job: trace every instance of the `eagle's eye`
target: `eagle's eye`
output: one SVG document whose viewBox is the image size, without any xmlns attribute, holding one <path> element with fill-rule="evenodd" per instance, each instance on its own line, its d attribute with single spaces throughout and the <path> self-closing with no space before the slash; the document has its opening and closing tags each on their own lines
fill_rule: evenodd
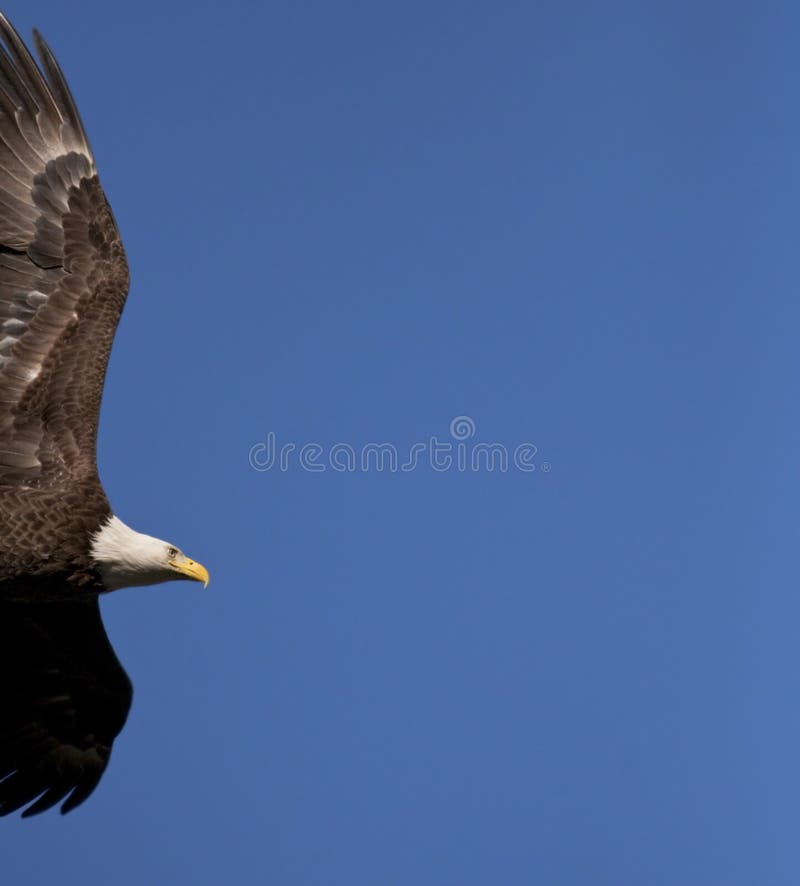
<svg viewBox="0 0 800 886">
<path fill-rule="evenodd" d="M 169 547 L 168 552 L 168 559 L 172 560 L 176 558 L 178 554 L 178 552 L 177 548 L 173 547 Z"/>
</svg>

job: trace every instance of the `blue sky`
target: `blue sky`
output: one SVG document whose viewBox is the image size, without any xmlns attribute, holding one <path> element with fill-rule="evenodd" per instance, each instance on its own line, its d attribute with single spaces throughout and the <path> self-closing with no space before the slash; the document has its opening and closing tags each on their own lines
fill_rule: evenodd
<svg viewBox="0 0 800 886">
<path fill-rule="evenodd" d="M 800 689 L 796 403 L 800 204 L 800 9 L 790 3 L 243 3 L 10 3 L 4 7 L 21 32 L 39 26 L 60 58 L 81 109 L 132 264 L 132 292 L 115 345 L 103 409 L 99 460 L 115 512 L 136 528 L 174 541 L 212 570 L 208 592 L 183 584 L 122 591 L 103 602 L 108 631 L 135 686 L 134 707 L 98 793 L 72 816 L 2 821 L 4 870 L 17 883 L 238 883 L 442 886 L 792 884 L 800 877 Z M 447 441 L 456 416 L 471 419 L 469 443 L 535 444 L 535 471 L 374 471 L 253 470 L 247 455 L 272 432 L 280 443 L 352 446 Z"/>
</svg>

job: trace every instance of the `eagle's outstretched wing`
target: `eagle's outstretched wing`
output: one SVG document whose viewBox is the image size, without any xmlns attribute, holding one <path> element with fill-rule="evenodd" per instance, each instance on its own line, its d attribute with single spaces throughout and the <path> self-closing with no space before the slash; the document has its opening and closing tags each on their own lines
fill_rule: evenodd
<svg viewBox="0 0 800 886">
<path fill-rule="evenodd" d="M 31 803 L 22 815 L 37 814 L 64 800 L 61 811 L 66 813 L 84 801 L 97 785 L 107 765 L 114 740 L 124 725 L 132 699 L 132 687 L 106 636 L 96 599 L 37 603 L 0 600 L 0 802 L 0 815 L 6 815 Z"/>
<path fill-rule="evenodd" d="M 50 50 L 36 32 L 35 39 L 41 62 L 41 70 L 10 23 L 0 14 L 0 314 L 0 483 L 55 487 L 96 473 L 95 447 L 100 401 L 110 348 L 128 290 L 128 269 L 118 230 L 100 184 L 83 126 L 64 78 Z"/>
</svg>

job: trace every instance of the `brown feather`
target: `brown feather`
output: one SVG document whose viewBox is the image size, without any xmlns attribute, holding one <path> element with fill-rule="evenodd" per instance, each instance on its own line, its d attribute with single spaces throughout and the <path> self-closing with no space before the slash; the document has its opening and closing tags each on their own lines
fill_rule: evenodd
<svg viewBox="0 0 800 886">
<path fill-rule="evenodd" d="M 98 595 L 105 590 L 91 556 L 92 536 L 112 513 L 97 474 L 95 450 L 100 403 L 108 358 L 128 287 L 128 267 L 116 225 L 101 186 L 80 118 L 61 71 L 46 44 L 36 35 L 43 73 L 8 21 L 0 14 L 0 816 L 27 807 L 25 815 L 38 813 L 60 802 L 66 812 L 90 796 L 106 768 L 113 741 L 124 724 L 131 701 L 131 686 L 110 645 L 100 619 Z"/>
</svg>

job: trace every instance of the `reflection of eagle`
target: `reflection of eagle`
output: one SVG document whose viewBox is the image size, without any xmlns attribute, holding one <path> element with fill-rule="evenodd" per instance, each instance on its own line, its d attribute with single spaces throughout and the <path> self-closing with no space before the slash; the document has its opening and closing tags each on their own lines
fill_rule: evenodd
<svg viewBox="0 0 800 886">
<path fill-rule="evenodd" d="M 113 514 L 98 478 L 95 453 L 99 406 L 108 356 L 129 285 L 126 259 L 76 107 L 53 55 L 38 34 L 34 34 L 41 70 L 5 17 L 0 16 L 0 242 L 0 815 L 28 805 L 25 815 L 43 811 L 64 799 L 63 813 L 87 799 L 105 771 L 113 741 L 125 723 L 131 700 L 131 686 L 108 641 L 99 615 L 98 594 L 125 586 L 185 578 L 208 582 L 207 571 L 168 543 L 134 532 Z"/>
</svg>

